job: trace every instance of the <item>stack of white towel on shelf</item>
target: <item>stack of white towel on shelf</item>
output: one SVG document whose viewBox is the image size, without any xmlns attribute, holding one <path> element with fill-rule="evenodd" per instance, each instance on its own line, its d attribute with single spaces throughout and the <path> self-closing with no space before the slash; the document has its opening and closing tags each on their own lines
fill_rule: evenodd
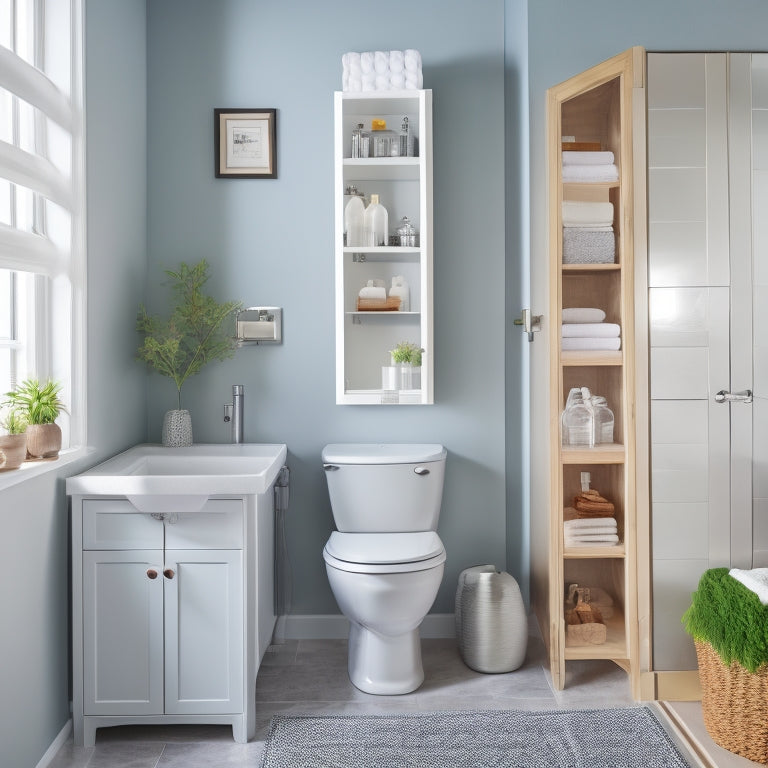
<svg viewBox="0 0 768 768">
<path fill-rule="evenodd" d="M 613 517 L 566 519 L 564 523 L 564 547 L 583 547 L 612 546 L 619 543 L 617 520 Z"/>
<path fill-rule="evenodd" d="M 562 204 L 563 246 L 563 264 L 586 263 L 615 263 L 615 238 L 613 226 L 614 208 L 611 202 L 595 202 L 564 200 Z"/>
<path fill-rule="evenodd" d="M 575 182 L 579 183 L 602 182 L 613 182 L 619 179 L 618 169 L 614 162 L 614 153 L 609 151 L 576 151 L 564 150 L 562 154 L 562 179 L 563 183 Z"/>
<path fill-rule="evenodd" d="M 562 313 L 562 329 L 561 338 L 563 350 L 602 350 L 615 351 L 621 349 L 620 325 L 613 323 L 604 322 L 606 316 L 604 311 L 598 308 L 563 308 Z"/>
<path fill-rule="evenodd" d="M 344 92 L 401 90 L 406 89 L 422 89 L 423 83 L 421 54 L 417 50 L 409 49 L 404 51 L 348 52 L 342 56 L 343 71 L 342 80 Z"/>
</svg>

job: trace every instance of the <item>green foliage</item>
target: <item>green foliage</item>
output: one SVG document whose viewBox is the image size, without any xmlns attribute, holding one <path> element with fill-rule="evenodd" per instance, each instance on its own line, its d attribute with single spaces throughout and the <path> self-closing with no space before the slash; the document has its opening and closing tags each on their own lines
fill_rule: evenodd
<svg viewBox="0 0 768 768">
<path fill-rule="evenodd" d="M 6 399 L 5 404 L 11 407 L 11 411 L 16 413 L 16 418 L 24 419 L 27 424 L 37 425 L 54 423 L 60 412 L 66 410 L 63 402 L 60 398 L 61 384 L 50 379 L 41 384 L 38 379 L 30 378 L 21 383 L 13 391 L 6 393 Z"/>
<path fill-rule="evenodd" d="M 398 344 L 390 353 L 392 357 L 392 362 L 398 364 L 409 363 L 416 367 L 421 366 L 423 349 L 419 348 L 415 343 L 404 341 Z"/>
<path fill-rule="evenodd" d="M 0 418 L 0 427 L 6 431 L 10 435 L 25 433 L 28 423 L 26 414 L 14 408 L 9 408 Z"/>
<path fill-rule="evenodd" d="M 203 293 L 202 288 L 209 278 L 207 261 L 203 260 L 194 265 L 180 264 L 178 271 L 167 270 L 166 274 L 173 280 L 172 291 L 175 298 L 175 305 L 172 314 L 166 319 L 149 315 L 144 306 L 140 307 L 137 320 L 137 331 L 145 336 L 137 351 L 137 356 L 160 374 L 170 377 L 177 387 L 179 408 L 181 408 L 181 389 L 187 378 L 198 373 L 207 363 L 232 357 L 236 344 L 233 333 L 227 333 L 225 323 L 241 305 L 233 301 L 221 303 Z"/>
<path fill-rule="evenodd" d="M 712 646 L 727 666 L 735 660 L 750 672 L 754 672 L 762 665 L 768 662 L 768 606 L 763 606 L 757 595 L 731 576 L 728 568 L 714 568 L 706 571 L 700 579 L 697 590 L 692 596 L 692 603 L 682 618 L 686 630 L 694 639 L 706 641 Z"/>
</svg>

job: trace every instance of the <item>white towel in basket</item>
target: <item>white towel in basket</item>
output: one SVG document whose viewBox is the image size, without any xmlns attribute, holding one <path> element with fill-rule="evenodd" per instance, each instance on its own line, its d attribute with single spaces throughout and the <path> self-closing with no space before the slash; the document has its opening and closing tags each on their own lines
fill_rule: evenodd
<svg viewBox="0 0 768 768">
<path fill-rule="evenodd" d="M 729 570 L 729 574 L 757 595 L 763 605 L 768 605 L 768 568 L 757 568 L 749 570 L 734 569 Z"/>
</svg>

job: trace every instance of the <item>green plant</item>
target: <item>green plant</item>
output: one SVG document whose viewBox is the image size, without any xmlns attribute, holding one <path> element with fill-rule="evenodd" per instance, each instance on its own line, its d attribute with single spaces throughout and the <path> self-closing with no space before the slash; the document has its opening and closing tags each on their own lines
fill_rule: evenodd
<svg viewBox="0 0 768 768">
<path fill-rule="evenodd" d="M 177 271 L 166 270 L 166 274 L 172 279 L 172 292 L 175 298 L 175 306 L 170 316 L 166 319 L 148 314 L 144 306 L 140 307 L 137 320 L 137 331 L 145 336 L 137 352 L 137 357 L 159 373 L 172 379 L 177 388 L 179 409 L 181 409 L 181 390 L 186 379 L 197 373 L 209 362 L 229 358 L 234 354 L 236 343 L 233 333 L 226 333 L 224 324 L 241 305 L 237 302 L 231 301 L 220 303 L 203 293 L 203 287 L 209 278 L 207 261 L 202 260 L 193 266 L 182 262 Z"/>
<path fill-rule="evenodd" d="M 21 434 L 25 432 L 28 424 L 27 415 L 14 408 L 8 408 L 0 418 L 0 428 L 4 429 L 9 435 Z"/>
<path fill-rule="evenodd" d="M 61 411 L 67 411 L 60 397 L 62 385 L 50 378 L 42 384 L 38 379 L 31 378 L 24 381 L 12 391 L 7 393 L 5 404 L 11 407 L 11 411 L 16 413 L 16 418 L 22 418 L 30 425 L 53 424 Z"/>
<path fill-rule="evenodd" d="M 421 366 L 423 349 L 411 342 L 403 341 L 398 344 L 394 349 L 390 351 L 393 363 L 398 364 L 403 364 L 407 363 L 416 367 Z"/>
</svg>

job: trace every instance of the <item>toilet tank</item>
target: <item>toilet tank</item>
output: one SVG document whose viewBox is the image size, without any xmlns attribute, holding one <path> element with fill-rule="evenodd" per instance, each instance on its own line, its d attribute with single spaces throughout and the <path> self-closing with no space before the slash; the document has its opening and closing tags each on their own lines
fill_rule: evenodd
<svg viewBox="0 0 768 768">
<path fill-rule="evenodd" d="M 330 444 L 323 449 L 322 458 L 336 527 L 341 532 L 375 533 L 380 532 L 412 532 L 436 530 L 441 506 L 445 463 L 447 452 L 443 446 L 436 444 Z"/>
</svg>

